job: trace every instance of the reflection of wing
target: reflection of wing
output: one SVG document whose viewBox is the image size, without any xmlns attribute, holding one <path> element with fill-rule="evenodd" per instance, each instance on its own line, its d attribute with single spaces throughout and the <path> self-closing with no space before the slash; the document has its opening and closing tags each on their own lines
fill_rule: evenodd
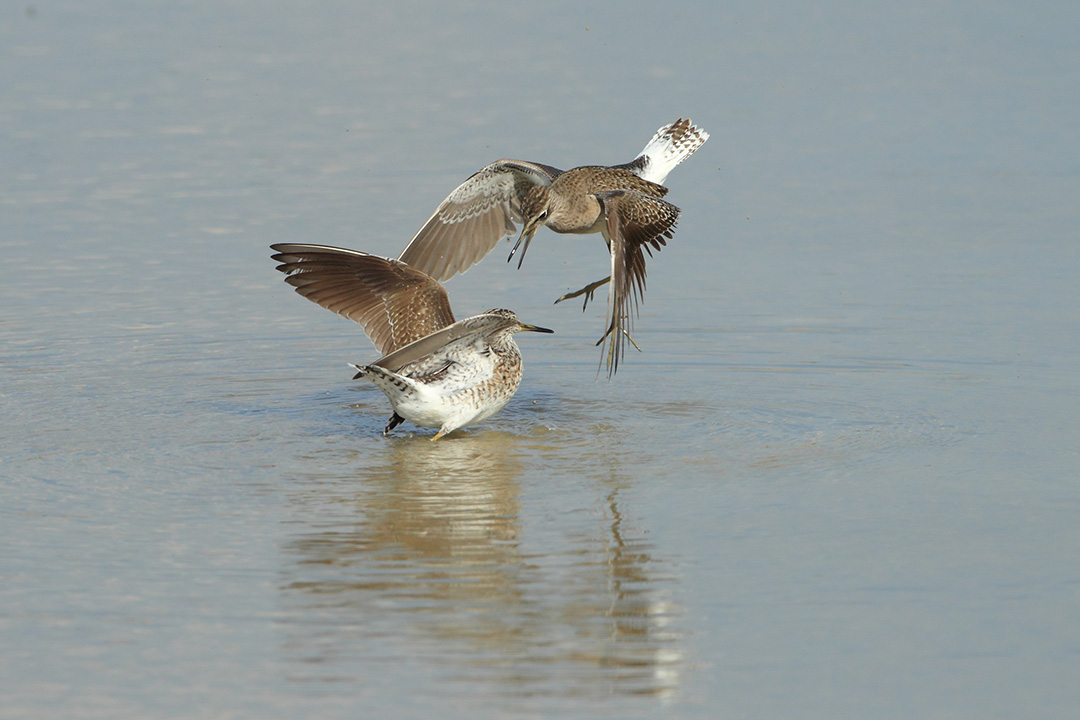
<svg viewBox="0 0 1080 720">
<path fill-rule="evenodd" d="M 637 307 L 644 294 L 646 270 L 643 248 L 652 254 L 652 249 L 660 250 L 672 236 L 680 209 L 665 201 L 637 191 L 610 191 L 596 194 L 602 204 L 606 220 L 605 233 L 610 246 L 612 269 L 609 299 L 610 323 L 602 341 L 613 334 L 609 341 L 607 364 L 609 377 L 616 372 Z"/>
<path fill-rule="evenodd" d="M 515 222 L 521 222 L 520 200 L 527 188 L 534 185 L 549 185 L 562 171 L 552 167 L 530 162 L 504 159 L 488 165 L 461 184 L 445 199 L 404 250 L 398 259 L 440 280 L 445 280 L 468 269 L 491 251 L 500 239 L 516 232 Z"/>
<path fill-rule="evenodd" d="M 490 336 L 499 330 L 518 325 L 517 321 L 502 315 L 490 314 L 483 314 L 463 319 L 415 341 L 377 360 L 373 364 L 394 372 L 400 372 L 405 366 L 421 360 L 456 340 L 483 335 Z"/>
<path fill-rule="evenodd" d="M 632 161 L 621 166 L 642 178 L 662 185 L 670 171 L 696 151 L 710 137 L 707 132 L 693 125 L 690 120 L 681 118 L 675 122 L 660 128 L 638 156 Z"/>
<path fill-rule="evenodd" d="M 361 252 L 325 246 L 302 244 L 277 244 L 270 247 L 277 252 L 271 257 L 280 263 L 277 269 L 287 275 L 286 282 L 295 287 L 298 293 L 328 309 L 361 324 L 381 354 L 388 354 L 455 322 L 445 289 L 433 278 L 397 260 L 371 255 Z"/>
</svg>

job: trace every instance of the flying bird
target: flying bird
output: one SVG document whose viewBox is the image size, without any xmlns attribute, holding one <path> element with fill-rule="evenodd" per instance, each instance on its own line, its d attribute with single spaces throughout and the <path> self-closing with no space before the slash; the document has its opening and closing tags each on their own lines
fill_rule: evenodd
<svg viewBox="0 0 1080 720">
<path fill-rule="evenodd" d="M 606 363 L 609 378 L 616 373 L 628 339 L 635 344 L 629 332 L 645 289 L 645 252 L 659 251 L 672 236 L 680 209 L 663 199 L 669 190 L 662 184 L 671 170 L 697 150 L 710 135 L 684 118 L 660 128 L 634 161 L 616 166 L 584 166 L 565 171 L 539 163 L 508 159 L 499 160 L 478 171 L 448 195 L 403 251 L 398 259 L 442 281 L 467 270 L 491 251 L 501 238 L 514 235 L 520 222 L 522 229 L 508 261 L 520 250 L 519 268 L 533 236 L 543 224 L 559 233 L 602 233 L 610 254 L 610 275 L 560 298 L 556 302 L 584 295 L 584 310 L 596 289 L 609 282 L 607 327 L 597 346 L 608 340 Z"/>
</svg>

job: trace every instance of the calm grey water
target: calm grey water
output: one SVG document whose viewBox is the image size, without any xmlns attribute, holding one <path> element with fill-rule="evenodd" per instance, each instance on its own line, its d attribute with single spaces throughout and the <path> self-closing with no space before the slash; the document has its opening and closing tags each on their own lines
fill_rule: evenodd
<svg viewBox="0 0 1080 720">
<path fill-rule="evenodd" d="M 1075 3 L 711 3 L 515 3 L 14 3 L 0 9 L 0 571 L 0 716 L 5 718 L 714 717 L 1072 717 L 1080 700 L 1080 249 L 1080 56 Z M 607 271 L 601 239 L 540 232 L 520 272 L 503 262 L 505 248 L 447 286 L 459 316 L 503 305 L 558 334 L 520 337 L 527 373 L 518 397 L 496 418 L 435 444 L 410 425 L 382 438 L 389 404 L 345 365 L 376 356 L 360 329 L 291 293 L 269 259 L 270 242 L 318 242 L 395 256 L 447 192 L 474 170 L 502 156 L 560 165 L 629 161 L 658 126 L 683 115 L 713 133 L 705 147 L 669 177 L 670 198 L 684 210 L 675 240 L 649 263 L 649 288 L 635 335 L 641 346 L 611 383 L 596 374 L 602 311 L 550 303 Z"/>
</svg>

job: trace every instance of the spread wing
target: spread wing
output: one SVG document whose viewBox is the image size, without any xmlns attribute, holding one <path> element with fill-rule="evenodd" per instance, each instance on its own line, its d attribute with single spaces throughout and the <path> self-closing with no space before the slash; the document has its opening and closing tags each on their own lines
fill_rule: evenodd
<svg viewBox="0 0 1080 720">
<path fill-rule="evenodd" d="M 670 203 L 642 192 L 630 190 L 598 193 L 605 217 L 605 234 L 611 254 L 612 271 L 609 299 L 610 322 L 601 343 L 611 335 L 607 352 L 607 366 L 609 377 L 617 371 L 638 305 L 644 295 L 646 271 L 644 249 L 651 255 L 653 249 L 659 251 L 672 236 L 680 210 Z"/>
<path fill-rule="evenodd" d="M 303 244 L 275 244 L 270 247 L 276 252 L 271 258 L 280 263 L 276 268 L 287 275 L 286 280 L 301 295 L 332 311 L 360 323 L 381 354 L 386 355 L 453 324 L 454 319 L 446 292 L 438 281 L 400 261 L 351 250 L 326 246 Z"/>
<path fill-rule="evenodd" d="M 493 249 L 500 239 L 516 232 L 516 223 L 522 222 L 520 211 L 521 198 L 529 186 L 550 184 L 562 171 L 552 167 L 532 162 L 503 159 L 486 166 L 457 187 L 440 205 L 403 251 L 399 260 L 439 280 L 446 280 L 468 269 Z"/>
</svg>

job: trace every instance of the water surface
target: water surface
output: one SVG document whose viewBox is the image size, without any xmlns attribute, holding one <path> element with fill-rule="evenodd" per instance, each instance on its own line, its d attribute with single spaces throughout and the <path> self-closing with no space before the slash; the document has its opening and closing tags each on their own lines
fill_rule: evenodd
<svg viewBox="0 0 1080 720">
<path fill-rule="evenodd" d="M 618 5 L 392 4 L 276 8 L 243 3 L 148 3 L 113 9 L 62 2 L 0 10 L 0 213 L 6 278 L 0 285 L 0 715 L 13 718 L 74 717 L 1069 717 L 1080 700 L 1078 413 L 1078 63 L 1072 6 L 965 3 L 887 8 L 853 4 Z M 272 267 L 271 242 L 319 242 L 394 256 L 456 182 L 499 156 L 559 165 L 629 161 L 661 124 L 689 115 L 713 137 L 669 178 L 670 199 L 683 209 L 675 239 L 651 261 L 634 351 L 611 383 L 597 373 L 602 310 L 550 302 L 607 272 L 601 240 L 540 232 L 521 271 L 505 264 L 502 249 L 447 286 L 459 317 L 501 305 L 558 334 L 520 337 L 527 375 L 515 400 L 492 420 L 433 444 L 430 431 L 405 425 L 383 438 L 389 406 L 378 390 L 353 380 L 347 364 L 375 357 L 359 328 L 295 296 Z"/>
</svg>

